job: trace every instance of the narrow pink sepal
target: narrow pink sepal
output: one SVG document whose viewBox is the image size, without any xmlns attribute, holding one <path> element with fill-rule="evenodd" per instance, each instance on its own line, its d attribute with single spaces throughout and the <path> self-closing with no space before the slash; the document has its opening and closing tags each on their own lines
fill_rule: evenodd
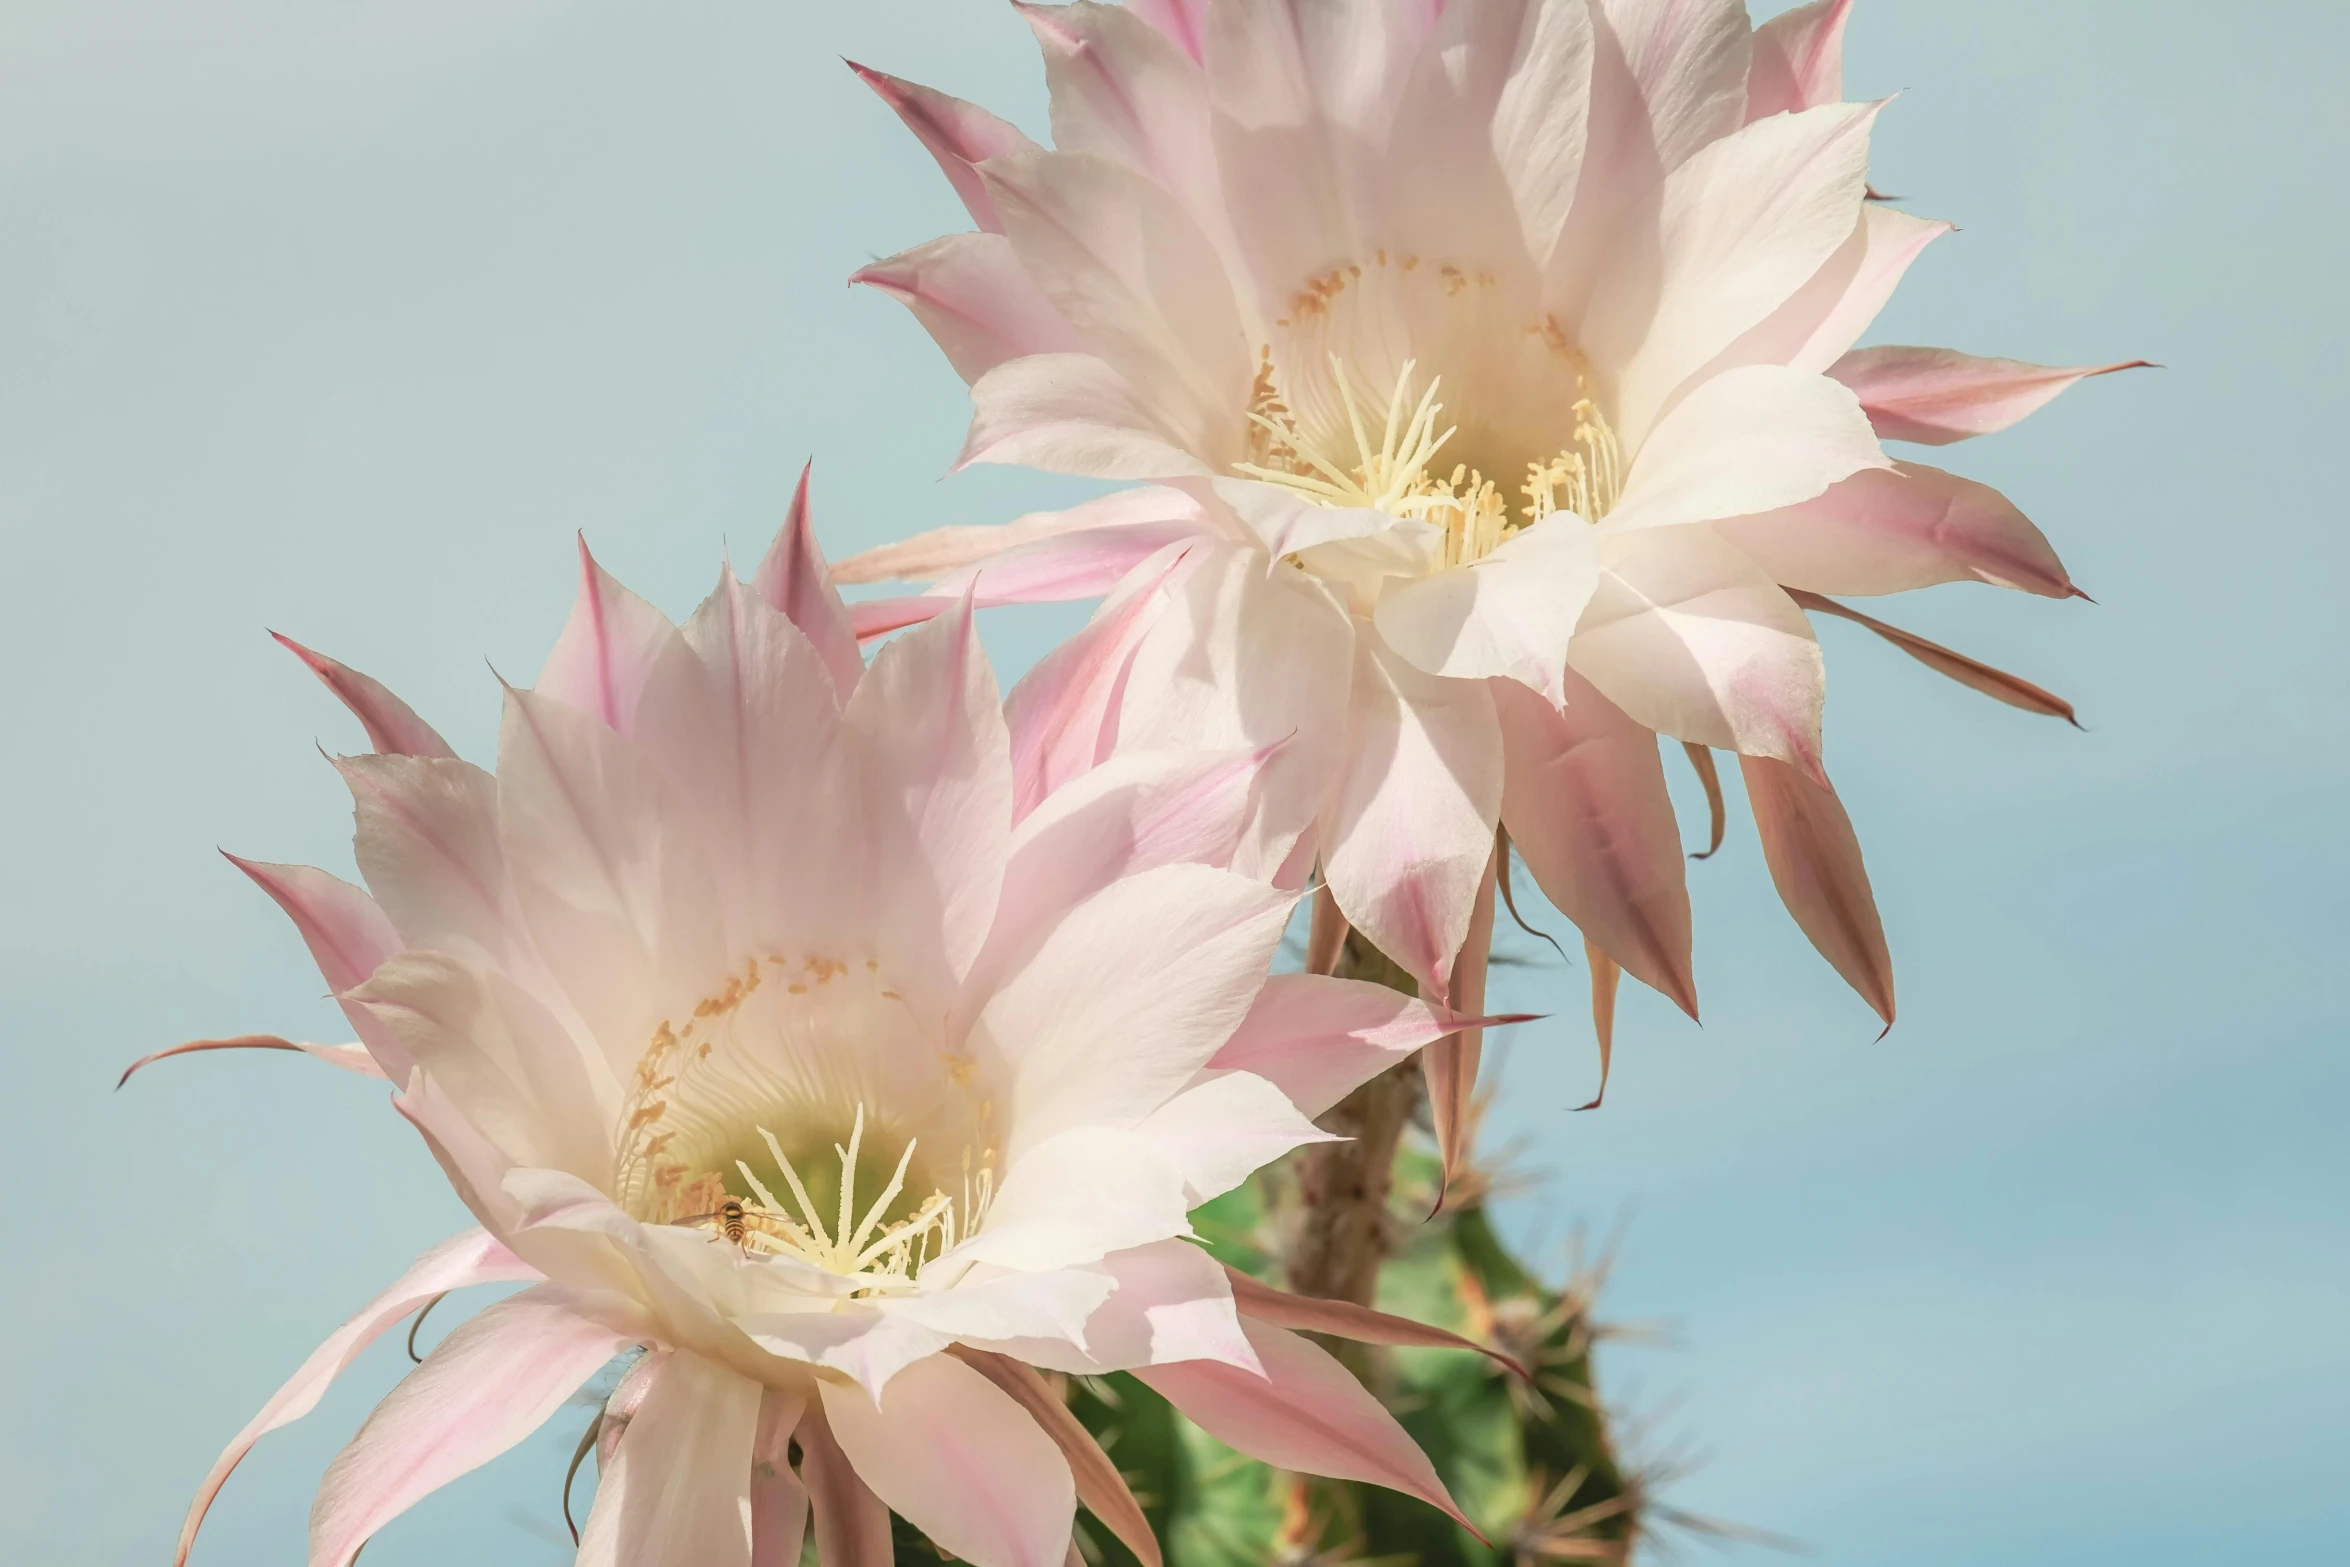
<svg viewBox="0 0 2350 1567">
<path fill-rule="evenodd" d="M 361 722 L 374 749 L 380 753 L 454 758 L 455 752 L 430 725 L 417 716 L 409 706 L 380 683 L 279 633 L 270 633 L 274 640 L 298 657 Z"/>
<path fill-rule="evenodd" d="M 2150 361 L 2136 360 L 2093 367 L 2051 367 L 2004 359 L 1982 358 L 1944 349 L 1898 346 L 1855 349 L 1830 368 L 1829 374 L 1854 390 L 1880 438 L 1940 446 L 2007 428 L 2025 418 L 2080 381 L 2125 370 L 2154 367 Z"/>
<path fill-rule="evenodd" d="M 2046 688 L 1814 593 L 1789 588 L 1790 596 L 1807 611 L 1841 618 L 1860 625 L 1893 644 L 1918 661 L 1961 684 L 2004 703 L 2035 714 L 2062 718 L 2077 729 L 2082 728 L 2072 703 Z"/>
<path fill-rule="evenodd" d="M 578 539 L 580 586 L 573 612 L 538 677 L 535 691 L 593 716 L 623 736 L 633 732 L 637 705 L 660 657 L 677 639 L 676 629 L 656 608 L 628 590 L 596 563 L 583 536 Z"/>
<path fill-rule="evenodd" d="M 1329 1354 L 1295 1333 L 1243 1316 L 1241 1326 L 1264 1368 L 1263 1376 L 1210 1360 L 1134 1368 L 1132 1374 L 1161 1394 L 1211 1436 L 1242 1453 L 1282 1469 L 1377 1485 L 1423 1499 L 1475 1533 L 1423 1452 L 1383 1406 Z"/>
<path fill-rule="evenodd" d="M 364 982 L 387 959 L 402 950 L 403 944 L 386 916 L 364 890 L 314 867 L 253 861 L 222 851 L 224 856 L 266 892 L 295 923 L 333 993 L 338 996 Z"/>
<path fill-rule="evenodd" d="M 821 655 L 843 702 L 857 686 L 865 670 L 855 629 L 826 568 L 825 560 L 814 536 L 810 498 L 811 462 L 803 468 L 785 521 L 757 569 L 753 587 L 761 599 L 800 630 Z"/>
<path fill-rule="evenodd" d="M 424 1253 L 393 1285 L 322 1343 L 223 1451 L 201 1483 L 180 1532 L 173 1567 L 184 1567 L 207 1511 L 231 1473 L 260 1437 L 297 1419 L 313 1409 L 338 1374 L 374 1340 L 427 1301 L 467 1285 L 536 1279 L 540 1275 L 481 1229 L 461 1233 Z"/>
<path fill-rule="evenodd" d="M 292 1041 L 276 1035 L 250 1034 L 232 1037 L 194 1040 L 156 1051 L 134 1061 L 118 1078 L 117 1089 L 126 1084 L 134 1074 L 157 1061 L 188 1054 L 222 1050 L 251 1049 L 302 1053 L 360 1076 L 386 1081 L 386 1075 L 365 1045 L 356 1042 L 334 1045 Z"/>
<path fill-rule="evenodd" d="M 795 1433 L 802 1452 L 800 1478 L 809 1495 L 814 1539 L 821 1567 L 891 1567 L 894 1558 L 889 1512 L 856 1472 L 830 1430 L 819 1404 L 809 1403 Z"/>
<path fill-rule="evenodd" d="M 884 100 L 934 157 L 979 229 L 1003 233 L 1001 220 L 974 165 L 991 158 L 1035 149 L 1029 138 L 998 116 L 956 97 L 848 61 L 851 69 Z"/>
<path fill-rule="evenodd" d="M 1584 945 L 1590 976 L 1591 1006 L 1600 1064 L 1600 1080 L 1593 1099 L 1577 1109 L 1582 1111 L 1597 1110 L 1603 1103 L 1611 1070 L 1614 1026 L 1621 968 L 1605 951 L 1587 938 Z"/>
<path fill-rule="evenodd" d="M 1470 1151 L 1467 1145 L 1476 1080 L 1481 1062 L 1482 1028 L 1465 1028 L 1437 1040 L 1423 1051 L 1422 1064 L 1441 1161 L 1440 1187 L 1431 1216 L 1441 1211 L 1451 1186 Z M 1494 921 L 1497 862 L 1489 863 L 1476 896 L 1465 942 L 1453 965 L 1448 1005 L 1457 1014 L 1474 1017 L 1483 1011 Z"/>
<path fill-rule="evenodd" d="M 1284 1329 L 1325 1334 L 1357 1342 L 1388 1346 L 1468 1349 L 1486 1356 L 1522 1378 L 1530 1376 L 1527 1368 L 1503 1352 L 1446 1330 L 1349 1302 L 1297 1295 L 1278 1289 L 1228 1266 L 1235 1307 L 1244 1316 Z"/>
<path fill-rule="evenodd" d="M 1795 767 L 1767 758 L 1743 756 L 1739 759 L 1769 871 L 1786 907 L 1822 955 L 1891 1028 L 1895 1014 L 1894 981 L 1890 954 L 1854 828 L 1833 789 L 1816 783 Z"/>
</svg>

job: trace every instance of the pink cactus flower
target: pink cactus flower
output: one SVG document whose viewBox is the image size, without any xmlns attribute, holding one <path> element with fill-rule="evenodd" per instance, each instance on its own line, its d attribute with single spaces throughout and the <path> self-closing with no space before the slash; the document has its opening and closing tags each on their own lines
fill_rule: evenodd
<svg viewBox="0 0 2350 1567">
<path fill-rule="evenodd" d="M 1464 953 L 1502 827 L 1549 896 L 1586 934 L 1605 984 L 1619 966 L 1696 1012 L 1684 862 L 1653 734 L 1739 754 L 1779 888 L 1806 931 L 1890 1023 L 1892 974 L 1857 846 L 1820 762 L 1823 663 L 1805 612 L 1841 612 L 1824 594 L 1876 594 L 1971 579 L 2062 599 L 2077 591 L 2040 532 L 1998 493 L 1948 473 L 1887 458 L 1879 438 L 1940 443 L 2003 428 L 2087 374 L 1915 348 L 1852 349 L 1908 266 L 1946 228 L 1870 201 L 1866 159 L 1878 105 L 1839 102 L 1846 0 L 1816 0 L 1754 29 L 1740 0 L 1142 0 L 1019 8 L 1043 46 L 1056 148 L 1045 150 L 981 109 L 869 70 L 863 73 L 945 169 L 977 226 L 871 266 L 858 279 L 905 301 L 971 386 L 976 411 L 963 457 L 1153 485 L 1000 529 L 950 528 L 844 562 L 841 580 L 931 579 L 929 593 L 870 610 L 873 625 L 902 624 L 976 587 L 983 602 L 1082 597 L 1122 584 L 1177 538 L 1194 545 L 1131 657 L 1120 743 L 1290 744 L 1269 770 L 1276 832 L 1305 832 L 1343 915 L 1437 995 L 1474 1007 L 1483 953 Z M 1914 654 L 2017 704 L 2068 713 L 2038 689 L 1911 638 Z"/>
<path fill-rule="evenodd" d="M 1310 1117 L 1464 1020 L 1371 985 L 1267 972 L 1296 895 L 1232 867 L 1272 758 L 1258 749 L 1122 752 L 1101 764 L 1100 636 L 1080 637 L 1002 703 L 965 606 L 884 647 L 868 669 L 810 534 L 802 501 L 750 586 L 730 574 L 680 628 L 586 560 L 579 605 L 534 690 L 507 689 L 496 773 L 470 766 L 381 685 L 297 647 L 364 723 L 375 751 L 336 762 L 355 797 L 362 890 L 315 869 L 238 862 L 293 917 L 361 1042 L 312 1052 L 398 1086 L 396 1101 L 481 1225 L 433 1250 L 326 1342 L 224 1452 L 187 1518 L 179 1560 L 228 1472 L 262 1434 L 306 1412 L 360 1348 L 433 1298 L 468 1283 L 528 1282 L 455 1329 L 377 1409 L 328 1471 L 311 1519 L 311 1567 L 342 1567 L 395 1514 L 526 1436 L 618 1355 L 642 1352 L 606 1407 L 581 1563 L 792 1567 L 810 1528 L 825 1567 L 887 1564 L 893 1510 L 954 1556 L 988 1567 L 1063 1567 L 1078 1501 L 1147 1562 L 1160 1560 L 1141 1509 L 1040 1373 L 1134 1372 L 1223 1442 L 1281 1466 L 1396 1487 L 1459 1516 L 1430 1463 L 1383 1408 L 1298 1328 L 1387 1342 L 1463 1342 L 1414 1323 L 1236 1281 L 1188 1236 L 1187 1211 L 1320 1133 Z M 193 1048 L 290 1043 L 255 1035 Z"/>
</svg>

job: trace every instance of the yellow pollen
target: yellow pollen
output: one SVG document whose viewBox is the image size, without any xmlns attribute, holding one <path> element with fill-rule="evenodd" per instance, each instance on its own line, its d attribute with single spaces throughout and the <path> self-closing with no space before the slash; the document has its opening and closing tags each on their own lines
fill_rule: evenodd
<svg viewBox="0 0 2350 1567">
<path fill-rule="evenodd" d="M 1577 380 L 1585 394 L 1571 407 L 1575 422 L 1567 445 L 1547 462 L 1530 462 L 1515 517 L 1498 484 L 1462 464 L 1438 478 L 1430 464 L 1458 430 L 1449 424 L 1439 432 L 1441 376 L 1413 397 L 1414 360 L 1403 363 L 1374 442 L 1352 372 L 1335 353 L 1329 359 L 1353 451 L 1319 443 L 1304 429 L 1283 400 L 1269 348 L 1263 352 L 1249 410 L 1253 460 L 1234 464 L 1235 472 L 1284 487 L 1323 506 L 1375 509 L 1436 524 L 1444 532 L 1443 563 L 1447 568 L 1480 560 L 1520 529 L 1564 512 L 1595 524 L 1612 509 L 1621 493 L 1624 471 L 1620 444 L 1589 391 L 1589 379 L 1578 363 Z"/>
</svg>

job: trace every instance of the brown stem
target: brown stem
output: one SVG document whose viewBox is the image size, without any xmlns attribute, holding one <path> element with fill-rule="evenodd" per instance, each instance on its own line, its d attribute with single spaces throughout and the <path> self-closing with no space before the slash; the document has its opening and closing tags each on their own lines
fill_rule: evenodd
<svg viewBox="0 0 2350 1567">
<path fill-rule="evenodd" d="M 1380 1267 L 1389 1249 L 1388 1203 L 1398 1145 L 1418 1103 L 1422 1083 L 1416 1061 L 1390 1069 L 1362 1085 L 1323 1116 L 1319 1124 L 1348 1141 L 1312 1145 L 1298 1153 L 1295 1173 L 1301 1210 L 1286 1261 L 1286 1281 L 1294 1292 L 1367 1306 L 1373 1303 Z M 1412 979 L 1357 933 L 1348 932 L 1337 968 L 1342 976 L 1382 983 L 1407 994 L 1416 993 Z"/>
</svg>

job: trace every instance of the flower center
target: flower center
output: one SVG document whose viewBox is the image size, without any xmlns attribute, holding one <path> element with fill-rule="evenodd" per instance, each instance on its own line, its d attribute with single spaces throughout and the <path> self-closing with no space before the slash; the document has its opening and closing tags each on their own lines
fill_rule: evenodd
<svg viewBox="0 0 2350 1567">
<path fill-rule="evenodd" d="M 1415 392 L 1416 360 L 1404 361 L 1379 421 L 1367 423 L 1359 378 L 1340 356 L 1330 355 L 1330 374 L 1344 418 L 1329 432 L 1311 432 L 1292 414 L 1281 393 L 1270 349 L 1263 354 L 1249 414 L 1252 429 L 1251 460 L 1234 464 L 1238 473 L 1286 488 L 1323 506 L 1373 509 L 1430 522 L 1442 530 L 1441 568 L 1465 565 L 1482 558 L 1521 529 L 1561 513 L 1597 523 L 1620 496 L 1624 469 L 1620 445 L 1590 392 L 1587 374 L 1577 365 L 1572 429 L 1566 444 L 1546 461 L 1529 461 L 1514 510 L 1497 481 L 1462 463 L 1440 472 L 1434 461 L 1459 428 L 1442 422 L 1441 376 Z"/>
<path fill-rule="evenodd" d="M 634 1069 L 621 1111 L 613 1189 L 615 1199 L 642 1222 L 698 1228 L 749 1256 L 787 1257 L 857 1282 L 851 1294 L 911 1287 L 924 1264 L 947 1252 L 981 1225 L 993 1195 L 997 1130 L 991 1072 L 967 1055 L 948 1051 L 873 963 L 770 956 L 751 959 L 714 994 L 654 1029 Z"/>
</svg>

